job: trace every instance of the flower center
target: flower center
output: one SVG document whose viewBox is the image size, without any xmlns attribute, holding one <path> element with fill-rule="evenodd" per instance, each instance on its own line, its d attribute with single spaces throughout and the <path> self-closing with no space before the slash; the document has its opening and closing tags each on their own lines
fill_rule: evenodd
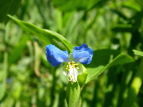
<svg viewBox="0 0 143 107">
<path fill-rule="evenodd" d="M 77 64 L 73 61 L 70 62 L 69 61 L 66 67 L 66 68 L 68 71 L 67 76 L 69 80 L 69 81 L 74 82 L 78 81 L 77 80 L 78 72 L 78 68 L 79 70 L 78 64 Z"/>
</svg>

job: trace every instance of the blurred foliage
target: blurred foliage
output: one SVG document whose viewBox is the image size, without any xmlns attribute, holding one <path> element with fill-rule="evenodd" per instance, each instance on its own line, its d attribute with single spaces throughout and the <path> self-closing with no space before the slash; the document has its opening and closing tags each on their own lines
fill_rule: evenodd
<svg viewBox="0 0 143 107">
<path fill-rule="evenodd" d="M 77 103 L 83 107 L 142 107 L 143 105 L 142 98 L 143 100 L 143 87 L 142 83 L 143 77 L 143 61 L 142 57 L 143 45 L 143 0 L 112 0 L 108 1 L 98 0 L 67 0 L 69 1 L 61 0 L 18 0 L 20 1 L 12 0 L 1 0 L 0 3 L 0 73 L 0 106 L 3 107 L 68 107 L 70 105 L 74 107 Z M 79 75 L 79 84 L 68 84 L 68 80 L 63 74 L 62 64 L 60 67 L 54 67 L 50 65 L 45 56 L 45 46 L 51 43 L 62 49 L 71 51 L 74 46 L 78 46 L 85 42 L 88 46 L 95 50 L 93 60 L 91 64 L 85 66 L 85 72 L 81 75 Z M 9 16 L 14 14 L 15 16 Z M 9 14 L 8 18 L 7 14 Z"/>
<path fill-rule="evenodd" d="M 7 20 L 7 16 L 6 18 L 7 14 L 12 14 L 10 15 L 17 13 L 15 12 L 19 9 L 17 8 L 21 8 L 20 7 L 21 0 L 18 0 L 17 2 L 14 0 L 1 0 L 0 3 L 0 14 L 1 18 L 0 16 L 0 22 L 8 21 Z"/>
</svg>

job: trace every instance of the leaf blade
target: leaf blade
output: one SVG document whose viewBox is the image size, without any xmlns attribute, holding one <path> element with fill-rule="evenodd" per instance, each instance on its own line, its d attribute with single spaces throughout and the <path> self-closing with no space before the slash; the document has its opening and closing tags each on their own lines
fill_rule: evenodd
<svg viewBox="0 0 143 107">
<path fill-rule="evenodd" d="M 89 71 L 89 68 L 87 68 L 87 72 L 88 74 L 86 82 L 87 83 L 96 78 L 103 72 L 110 67 L 117 65 L 119 65 L 129 63 L 134 62 L 134 60 L 131 56 L 124 54 L 120 54 L 116 57 L 110 62 L 106 65 L 105 66 L 101 65 L 97 67 L 90 70 L 90 71 L 93 70 L 95 70 L 89 73 L 88 69 Z"/>
<path fill-rule="evenodd" d="M 31 33 L 35 34 L 36 37 L 46 44 L 48 44 L 52 43 L 58 46 L 60 46 L 59 44 L 63 45 L 70 51 L 72 50 L 73 46 L 68 40 L 61 35 L 55 32 L 48 30 L 42 29 L 34 25 L 27 22 L 22 21 L 17 19 L 10 15 L 8 15 L 11 19 L 25 30 Z"/>
</svg>

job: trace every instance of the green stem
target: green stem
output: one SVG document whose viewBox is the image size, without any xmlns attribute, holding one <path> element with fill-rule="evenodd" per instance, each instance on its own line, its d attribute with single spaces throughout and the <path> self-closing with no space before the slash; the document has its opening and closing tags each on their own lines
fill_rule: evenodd
<svg viewBox="0 0 143 107">
<path fill-rule="evenodd" d="M 73 83 L 69 82 L 67 90 L 67 101 L 68 107 L 81 107 L 81 102 L 80 93 L 81 93 L 80 90 L 81 92 L 80 86 L 77 82 Z"/>
<path fill-rule="evenodd" d="M 125 72 L 123 72 L 123 76 L 121 82 L 119 93 L 117 105 L 117 107 L 122 107 L 123 105 L 123 103 L 125 99 L 124 98 L 124 94 L 126 91 L 126 90 L 128 87 L 129 82 L 131 78 L 132 72 L 131 70 L 130 72 L 130 66 L 132 66 L 132 64 L 126 66 Z"/>
<path fill-rule="evenodd" d="M 53 70 L 53 75 L 52 73 L 53 78 L 51 90 L 51 97 L 50 95 L 51 99 L 51 102 L 49 107 L 53 107 L 55 99 L 55 91 L 56 79 L 57 79 L 56 76 L 56 67 L 55 69 L 53 68 L 52 72 Z"/>
</svg>

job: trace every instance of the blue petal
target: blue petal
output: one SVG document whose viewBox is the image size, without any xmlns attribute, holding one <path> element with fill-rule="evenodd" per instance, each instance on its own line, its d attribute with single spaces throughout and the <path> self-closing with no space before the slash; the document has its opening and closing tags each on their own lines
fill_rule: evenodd
<svg viewBox="0 0 143 107">
<path fill-rule="evenodd" d="M 83 64 L 89 64 L 92 60 L 93 54 L 93 50 L 86 45 L 88 44 L 83 44 L 80 46 L 74 47 L 72 54 L 73 57 L 75 62 L 79 62 Z"/>
<path fill-rule="evenodd" d="M 63 62 L 68 62 L 68 52 L 67 51 L 63 51 L 58 48 L 54 45 L 50 44 L 51 45 L 47 45 L 46 48 L 46 54 L 47 60 L 52 64 L 50 65 L 57 66 Z"/>
</svg>

